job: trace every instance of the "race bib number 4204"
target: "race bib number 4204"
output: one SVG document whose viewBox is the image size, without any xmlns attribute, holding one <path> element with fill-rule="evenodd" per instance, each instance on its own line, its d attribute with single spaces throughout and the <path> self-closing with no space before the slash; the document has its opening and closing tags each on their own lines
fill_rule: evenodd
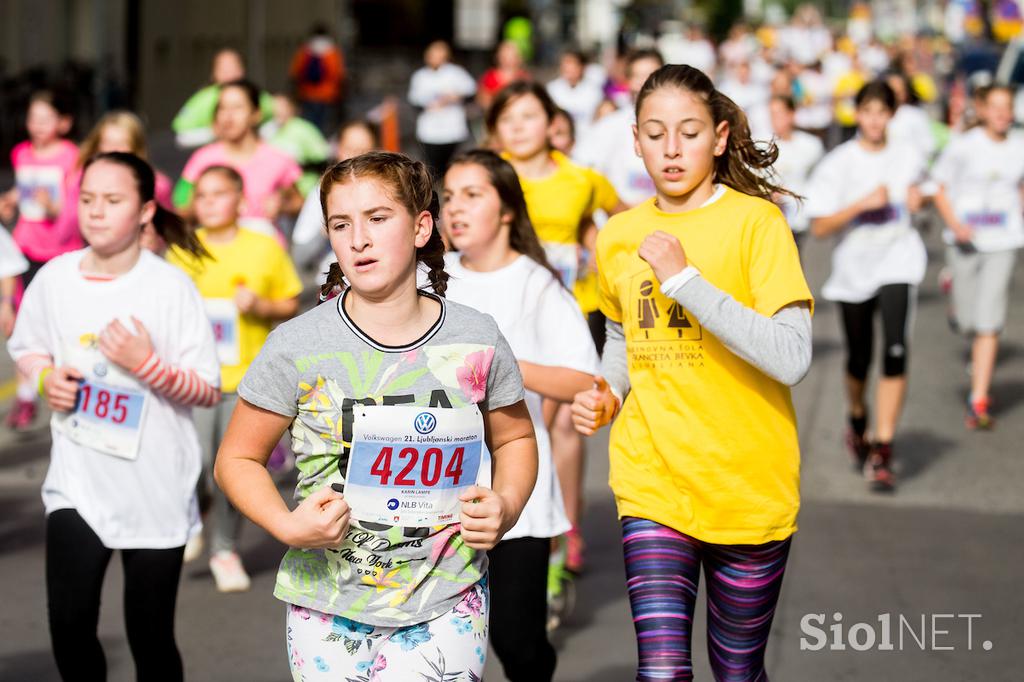
<svg viewBox="0 0 1024 682">
<path fill-rule="evenodd" d="M 458 520 L 461 503 L 458 498 L 463 491 L 476 483 L 480 466 L 483 441 L 483 421 L 477 406 L 456 409 L 428 408 L 409 406 L 354 406 L 354 410 L 353 434 L 345 485 L 345 497 L 351 509 L 352 518 L 368 522 L 417 527 L 450 524 Z"/>
</svg>

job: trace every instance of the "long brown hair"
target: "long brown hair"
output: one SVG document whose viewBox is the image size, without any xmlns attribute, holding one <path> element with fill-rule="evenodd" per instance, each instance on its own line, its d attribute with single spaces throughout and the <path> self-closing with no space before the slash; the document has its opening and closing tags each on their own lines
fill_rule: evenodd
<svg viewBox="0 0 1024 682">
<path fill-rule="evenodd" d="M 645 82 L 637 97 L 635 114 L 639 122 L 641 108 L 646 98 L 656 91 L 665 88 L 674 88 L 697 94 L 707 106 L 715 128 L 723 121 L 728 122 L 729 130 L 725 151 L 714 161 L 714 178 L 716 182 L 726 185 L 740 192 L 772 201 L 772 194 L 783 194 L 796 197 L 794 193 L 777 183 L 778 179 L 772 168 L 778 157 L 778 146 L 773 142 L 755 142 L 752 137 L 747 117 L 741 108 L 727 96 L 716 89 L 708 76 L 698 69 L 683 64 L 668 64 L 653 72 Z"/>
<path fill-rule="evenodd" d="M 155 202 L 156 208 L 152 222 L 157 233 L 167 244 L 176 246 L 198 258 L 212 258 L 198 239 L 195 233 L 180 216 L 162 207 L 158 202 Z M 83 178 L 90 167 L 99 162 L 113 163 L 128 169 L 134 177 L 141 204 L 154 200 L 155 192 L 155 174 L 148 162 L 133 154 L 122 152 L 111 152 L 96 155 L 86 161 L 83 170 Z"/>
<path fill-rule="evenodd" d="M 435 224 L 426 245 L 416 248 L 416 260 L 428 266 L 428 278 L 433 289 L 438 296 L 445 296 L 448 274 L 444 269 L 444 258 L 445 248 L 438 226 L 439 200 L 433 189 L 433 180 L 426 165 L 399 153 L 375 151 L 336 163 L 327 170 L 321 180 L 320 197 L 323 219 L 326 226 L 328 216 L 327 199 L 331 190 L 335 185 L 359 179 L 374 179 L 384 184 L 391 196 L 413 216 L 428 210 Z M 343 286 L 343 273 L 338 261 L 330 265 L 326 283 L 321 288 L 321 297 L 325 298 L 330 295 L 334 288 Z"/>
<path fill-rule="evenodd" d="M 512 214 L 509 233 L 509 245 L 511 249 L 528 257 L 551 273 L 557 283 L 562 284 L 561 276 L 550 264 L 529 218 L 526 202 L 518 176 L 511 164 L 492 151 L 485 149 L 474 149 L 456 155 L 450 162 L 449 168 L 459 165 L 478 165 L 486 171 L 490 182 L 497 192 L 502 205 L 502 210 Z"/>
</svg>

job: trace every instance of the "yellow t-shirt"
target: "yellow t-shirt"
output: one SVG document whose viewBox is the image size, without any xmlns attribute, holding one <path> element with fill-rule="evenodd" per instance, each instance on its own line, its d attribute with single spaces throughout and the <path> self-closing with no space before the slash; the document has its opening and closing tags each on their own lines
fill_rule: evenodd
<svg viewBox="0 0 1024 682">
<path fill-rule="evenodd" d="M 764 316 L 771 316 L 790 303 L 813 300 L 802 271 L 793 236 L 779 209 L 769 202 L 727 188 L 717 201 L 683 214 L 669 214 L 656 209 L 654 198 L 611 218 L 598 236 L 598 263 L 601 310 L 612 320 L 624 324 L 631 389 L 610 434 L 611 486 L 616 496 L 619 515 L 647 518 L 707 542 L 725 544 L 760 544 L 789 537 L 795 530 L 799 502 L 799 449 L 795 416 L 788 387 L 772 379 L 728 350 L 681 306 L 664 296 L 650 266 L 636 254 L 644 237 L 659 229 L 678 237 L 689 260 L 709 282 Z"/>
<path fill-rule="evenodd" d="M 581 222 L 599 208 L 610 212 L 620 202 L 611 183 L 596 171 L 576 165 L 560 152 L 552 151 L 551 156 L 557 167 L 555 173 L 540 179 L 520 178 L 530 220 L 554 267 L 561 272 L 574 270 L 579 278 L 574 285 L 574 291 L 584 315 L 597 309 L 596 285 L 593 281 L 587 282 L 587 273 L 578 271 L 578 255 L 573 249 L 557 249 L 557 245 L 575 245 L 579 243 L 579 231 Z M 566 259 L 573 261 L 576 257 L 576 262 L 558 262 Z"/>
<path fill-rule="evenodd" d="M 249 366 L 258 354 L 271 330 L 271 323 L 264 319 L 240 313 L 234 303 L 234 296 L 238 285 L 244 285 L 260 297 L 275 300 L 291 299 L 301 293 L 302 285 L 290 258 L 283 248 L 271 237 L 241 228 L 231 243 L 210 243 L 206 228 L 199 228 L 196 236 L 215 260 L 199 260 L 174 246 L 167 253 L 167 260 L 181 269 L 194 281 L 207 307 L 207 313 L 214 328 L 221 368 L 221 391 L 234 392 Z"/>
<path fill-rule="evenodd" d="M 856 125 L 856 117 L 855 96 L 866 83 L 867 79 L 862 72 L 855 70 L 850 70 L 841 75 L 837 80 L 834 90 L 834 114 L 837 121 L 841 126 L 850 127 Z"/>
</svg>

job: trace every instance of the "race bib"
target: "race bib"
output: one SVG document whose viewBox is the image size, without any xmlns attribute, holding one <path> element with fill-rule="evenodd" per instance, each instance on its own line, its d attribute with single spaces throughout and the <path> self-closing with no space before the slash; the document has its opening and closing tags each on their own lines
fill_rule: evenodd
<svg viewBox="0 0 1024 682">
<path fill-rule="evenodd" d="M 207 316 L 212 326 L 216 345 L 218 360 L 222 365 L 231 366 L 240 364 L 239 321 L 239 310 L 232 299 L 204 299 L 204 304 Z"/>
<path fill-rule="evenodd" d="M 18 198 L 19 212 L 24 219 L 34 221 L 41 221 L 47 218 L 46 211 L 43 205 L 37 201 L 37 195 L 40 191 L 45 192 L 52 204 L 58 204 L 61 194 L 61 187 L 64 177 L 63 169 L 55 166 L 23 166 L 16 170 L 16 183 L 18 191 Z"/>
<path fill-rule="evenodd" d="M 480 466 L 484 434 L 482 417 L 476 405 L 460 409 L 428 408 L 409 406 L 370 406 L 354 405 L 353 442 L 350 449 L 344 495 L 351 509 L 352 518 L 367 522 L 412 527 L 446 525 L 458 521 L 461 505 L 458 497 L 467 488 L 476 484 Z"/>
<path fill-rule="evenodd" d="M 113 365 L 95 348 L 75 349 L 67 353 L 67 361 L 85 376 L 79 388 L 74 411 L 54 415 L 54 426 L 75 443 L 106 454 L 129 460 L 137 459 L 141 438 L 141 429 L 148 403 L 149 392 L 136 381 Z"/>
<path fill-rule="evenodd" d="M 580 255 L 578 246 L 574 244 L 564 244 L 552 242 L 545 242 L 543 246 L 547 258 L 552 267 L 557 271 L 564 286 L 571 291 L 579 276 L 579 263 Z"/>
<path fill-rule="evenodd" d="M 975 230 L 1000 229 L 1005 229 L 1008 224 L 1008 213 L 1005 211 L 972 211 L 964 214 L 963 219 L 965 223 Z"/>
</svg>

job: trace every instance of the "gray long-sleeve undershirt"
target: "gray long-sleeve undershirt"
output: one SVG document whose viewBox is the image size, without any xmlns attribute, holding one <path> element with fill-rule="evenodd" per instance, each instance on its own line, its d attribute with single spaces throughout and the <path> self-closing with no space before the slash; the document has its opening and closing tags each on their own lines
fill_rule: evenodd
<svg viewBox="0 0 1024 682">
<path fill-rule="evenodd" d="M 766 317 L 743 305 L 699 275 L 689 279 L 676 289 L 664 292 L 694 315 L 703 327 L 718 338 L 730 351 L 779 382 L 791 386 L 797 384 L 806 374 L 810 366 L 812 353 L 811 315 L 807 302 L 796 302 L 782 308 L 771 317 Z M 606 324 L 606 338 L 602 360 L 602 373 L 612 389 L 622 399 L 630 388 L 624 331 L 621 323 L 608 320 Z"/>
</svg>

